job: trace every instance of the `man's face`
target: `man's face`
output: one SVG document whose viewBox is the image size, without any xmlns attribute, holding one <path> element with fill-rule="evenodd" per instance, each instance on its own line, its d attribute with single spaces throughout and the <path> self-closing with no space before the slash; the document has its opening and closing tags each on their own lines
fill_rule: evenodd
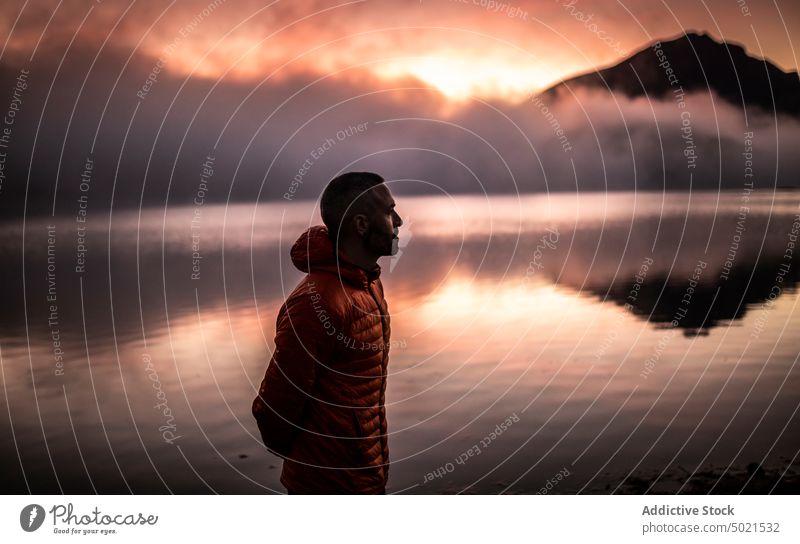
<svg viewBox="0 0 800 544">
<path fill-rule="evenodd" d="M 364 243 L 367 251 L 378 256 L 384 256 L 395 255 L 398 250 L 398 239 L 399 228 L 404 222 L 395 210 L 395 202 L 386 184 L 380 184 L 371 189 L 374 205 L 372 213 L 369 218 L 369 227 L 364 236 Z"/>
</svg>

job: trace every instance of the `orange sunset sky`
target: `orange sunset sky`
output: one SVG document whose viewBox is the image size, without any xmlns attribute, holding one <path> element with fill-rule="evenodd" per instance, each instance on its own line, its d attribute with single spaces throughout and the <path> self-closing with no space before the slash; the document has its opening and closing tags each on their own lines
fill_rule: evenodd
<svg viewBox="0 0 800 544">
<path fill-rule="evenodd" d="M 435 88 L 454 102 L 469 97 L 517 100 L 572 75 L 613 64 L 652 41 L 694 30 L 744 45 L 751 55 L 767 58 L 785 70 L 797 70 L 797 53 L 791 40 L 800 34 L 800 2 L 713 0 L 626 1 L 550 0 L 496 2 L 488 0 L 373 0 L 342 2 L 309 0 L 276 1 L 224 0 L 178 1 L 40 1 L 6 0 L 0 18 L 4 38 L 3 61 L 21 64 L 36 56 L 60 56 L 67 45 L 116 48 L 162 59 L 164 70 L 180 75 L 259 81 L 269 76 L 277 80 L 293 74 L 326 75 L 358 81 L 378 81 L 382 85 L 406 85 L 413 78 Z"/>
</svg>

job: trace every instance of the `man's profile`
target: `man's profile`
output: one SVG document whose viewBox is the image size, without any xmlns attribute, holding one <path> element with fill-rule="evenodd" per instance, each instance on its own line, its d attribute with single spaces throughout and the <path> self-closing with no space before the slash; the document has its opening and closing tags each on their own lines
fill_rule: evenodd
<svg viewBox="0 0 800 544">
<path fill-rule="evenodd" d="M 252 407 L 264 443 L 270 450 L 284 459 L 281 482 L 290 493 L 385 493 L 389 465 L 385 397 L 390 334 L 390 321 L 377 258 L 398 252 L 398 230 L 403 221 L 394 209 L 395 203 L 383 179 L 375 173 L 349 172 L 334 178 L 325 188 L 319 204 L 324 225 L 312 226 L 301 235 L 291 249 L 292 263 L 306 275 L 287 298 L 278 313 L 274 352 Z"/>
</svg>

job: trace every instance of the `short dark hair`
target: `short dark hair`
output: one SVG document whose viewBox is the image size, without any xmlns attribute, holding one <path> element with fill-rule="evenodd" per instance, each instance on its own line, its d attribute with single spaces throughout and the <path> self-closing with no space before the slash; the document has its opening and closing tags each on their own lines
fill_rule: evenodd
<svg viewBox="0 0 800 544">
<path fill-rule="evenodd" d="M 347 172 L 336 177 L 328 183 L 321 197 L 320 208 L 323 221 L 327 227 L 329 236 L 335 243 L 338 239 L 341 228 L 350 218 L 359 213 L 363 213 L 375 202 L 370 195 L 370 189 L 384 182 L 383 178 L 377 174 L 369 172 Z"/>
</svg>

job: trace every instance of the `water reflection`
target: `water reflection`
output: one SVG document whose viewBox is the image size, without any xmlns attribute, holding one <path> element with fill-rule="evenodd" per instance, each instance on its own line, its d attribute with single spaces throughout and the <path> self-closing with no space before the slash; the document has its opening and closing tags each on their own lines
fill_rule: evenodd
<svg viewBox="0 0 800 544">
<path fill-rule="evenodd" d="M 709 463 L 738 470 L 755 460 L 771 469 L 792 458 L 799 447 L 794 411 L 800 401 L 797 369 L 797 265 L 784 269 L 800 198 L 792 192 L 753 197 L 733 254 L 741 203 L 739 194 L 677 193 L 506 197 L 410 198 L 397 201 L 407 219 L 400 235 L 407 241 L 398 259 L 380 261 L 393 320 L 392 376 L 388 391 L 393 465 L 390 492 L 534 492 L 565 466 L 570 473 L 557 492 L 646 491 L 621 485 L 629 473 L 655 471 L 653 490 L 690 490 L 688 475 Z M 310 204 L 205 207 L 199 244 L 192 248 L 191 208 L 124 213 L 90 217 L 86 272 L 75 274 L 75 226 L 73 218 L 27 221 L 23 259 L 21 224 L 5 224 L 0 247 L 6 265 L 1 269 L 5 311 L 0 316 L 3 380 L 10 413 L 0 424 L 11 440 L 0 446 L 5 464 L 13 467 L 8 491 L 61 492 L 261 492 L 278 489 L 278 461 L 263 451 L 248 406 L 270 354 L 277 307 L 301 276 L 285 256 L 298 233 L 315 220 Z M 520 418 L 478 454 L 439 478 L 424 477 L 477 445 L 512 413 Z M 64 357 L 63 376 L 56 373 L 54 329 Z M 48 247 L 55 270 L 48 283 Z M 199 276 L 191 276 L 199 253 Z"/>
</svg>

